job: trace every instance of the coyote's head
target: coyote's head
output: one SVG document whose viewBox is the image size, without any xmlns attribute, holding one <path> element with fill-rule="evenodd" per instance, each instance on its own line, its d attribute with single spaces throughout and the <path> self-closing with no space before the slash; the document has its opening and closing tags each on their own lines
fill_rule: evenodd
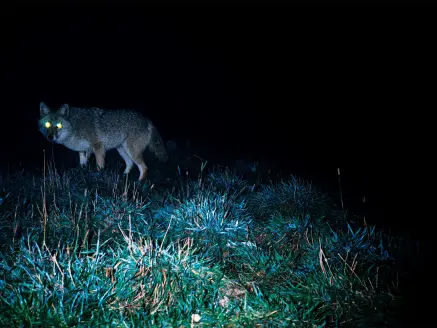
<svg viewBox="0 0 437 328">
<path fill-rule="evenodd" d="M 62 105 L 57 111 L 52 111 L 45 103 L 41 102 L 40 105 L 40 113 L 39 128 L 43 135 L 50 141 L 55 142 L 59 142 L 63 140 L 67 136 L 70 125 L 68 121 L 69 110 L 69 106 L 66 104 Z"/>
</svg>

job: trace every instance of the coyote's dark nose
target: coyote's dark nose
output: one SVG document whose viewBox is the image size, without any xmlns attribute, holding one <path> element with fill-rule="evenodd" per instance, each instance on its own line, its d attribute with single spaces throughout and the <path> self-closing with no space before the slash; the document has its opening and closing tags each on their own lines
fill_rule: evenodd
<svg viewBox="0 0 437 328">
<path fill-rule="evenodd" d="M 47 137 L 49 141 L 53 141 L 53 139 L 54 139 L 52 135 L 48 135 Z"/>
</svg>

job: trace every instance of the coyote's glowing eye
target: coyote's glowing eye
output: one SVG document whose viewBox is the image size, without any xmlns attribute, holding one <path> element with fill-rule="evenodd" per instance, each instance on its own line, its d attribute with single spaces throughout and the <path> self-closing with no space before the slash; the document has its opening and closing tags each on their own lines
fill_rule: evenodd
<svg viewBox="0 0 437 328">
<path fill-rule="evenodd" d="M 63 128 L 62 127 L 62 124 L 61 123 L 57 123 L 56 127 L 59 129 Z"/>
<path fill-rule="evenodd" d="M 51 124 L 50 122 L 46 122 L 45 125 L 46 128 L 50 128 Z"/>
</svg>

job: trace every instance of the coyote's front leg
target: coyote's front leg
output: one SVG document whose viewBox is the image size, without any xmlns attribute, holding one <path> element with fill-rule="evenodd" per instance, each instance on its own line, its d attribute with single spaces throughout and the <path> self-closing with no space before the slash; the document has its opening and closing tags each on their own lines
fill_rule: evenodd
<svg viewBox="0 0 437 328">
<path fill-rule="evenodd" d="M 100 142 L 93 144 L 93 150 L 96 157 L 97 169 L 99 171 L 105 168 L 105 150 L 103 144 Z"/>
<path fill-rule="evenodd" d="M 90 152 L 88 151 L 82 151 L 84 152 L 79 152 L 80 162 L 80 164 L 82 167 L 86 165 L 90 156 Z"/>
</svg>

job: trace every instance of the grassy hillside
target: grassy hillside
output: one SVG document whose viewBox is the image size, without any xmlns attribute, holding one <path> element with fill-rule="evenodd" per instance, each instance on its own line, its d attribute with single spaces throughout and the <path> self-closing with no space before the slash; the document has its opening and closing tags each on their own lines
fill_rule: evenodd
<svg viewBox="0 0 437 328">
<path fill-rule="evenodd" d="M 399 326 L 398 309 L 405 302 L 400 284 L 406 250 L 405 241 L 395 236 L 390 236 L 361 220 L 352 218 L 326 194 L 309 182 L 293 176 L 280 177 L 253 164 L 240 163 L 239 169 L 215 166 L 198 161 L 188 171 L 176 165 L 167 172 L 151 169 L 149 183 L 138 184 L 133 176 L 126 180 L 120 173 L 123 168 L 109 169 L 99 173 L 92 169 L 72 169 L 60 172 L 51 164 L 46 164 L 38 176 L 24 172 L 3 177 L 0 205 L 1 238 L 0 277 L 0 325 L 4 327 L 84 327 L 97 326 L 118 327 L 125 326 L 194 327 L 198 326 L 251 327 L 283 326 L 288 327 L 362 327 Z"/>
</svg>

